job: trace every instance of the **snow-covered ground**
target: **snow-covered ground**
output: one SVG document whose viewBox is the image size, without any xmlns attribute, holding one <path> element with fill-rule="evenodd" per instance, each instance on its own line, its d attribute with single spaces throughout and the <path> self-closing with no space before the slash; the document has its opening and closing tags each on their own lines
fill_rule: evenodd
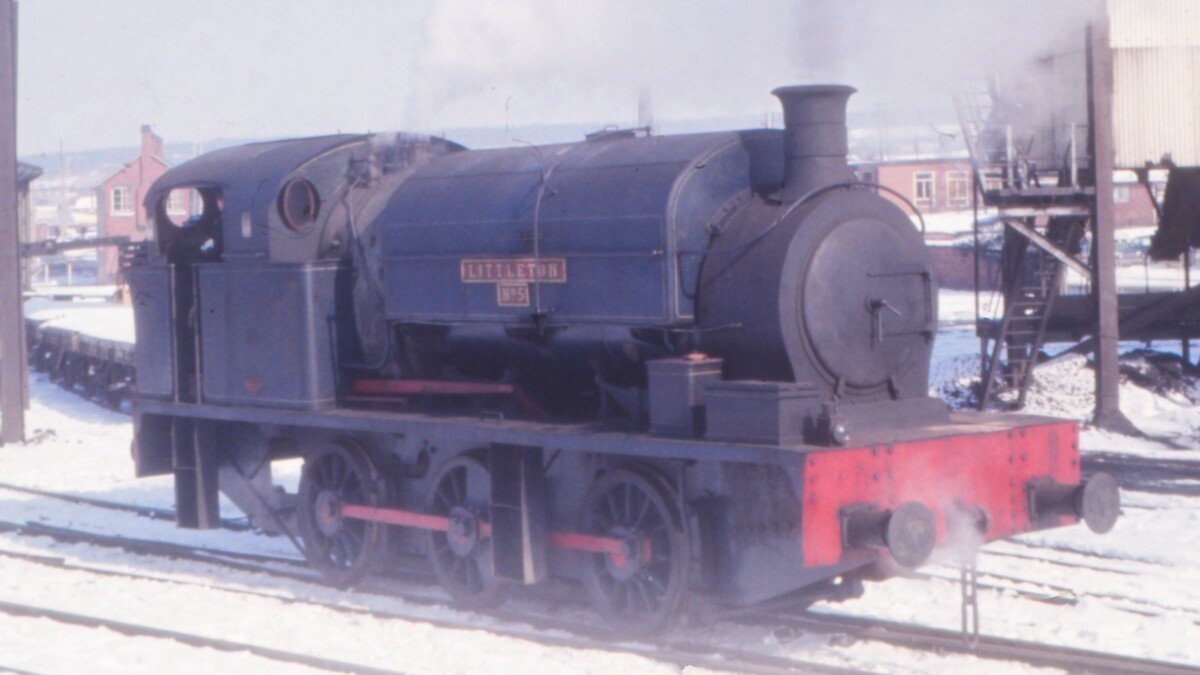
<svg viewBox="0 0 1200 675">
<path fill-rule="evenodd" d="M 1200 462 L 1200 393 L 1196 372 L 1180 373 L 1181 365 L 1172 358 L 1178 355 L 1179 343 L 1172 341 L 1154 344 L 1161 352 L 1145 351 L 1139 343 L 1121 343 L 1123 376 L 1120 394 L 1122 410 L 1140 430 L 1172 447 L 1165 450 L 1173 457 L 1179 458 L 1179 447 L 1199 452 L 1193 459 Z M 1094 376 L 1089 359 L 1080 355 L 1070 355 L 1040 366 L 1036 369 L 1027 396 L 1024 412 L 1073 419 L 1086 423 L 1090 421 L 1093 405 Z M 980 379 L 979 341 L 970 326 L 943 326 L 935 343 L 930 391 L 955 405 L 968 408 L 972 386 Z M 1107 438 L 1104 433 L 1085 426 L 1084 440 Z M 1134 439 L 1125 439 L 1128 447 L 1153 450 L 1155 443 L 1147 445 Z"/>
<path fill-rule="evenodd" d="M 938 311 L 939 323 L 944 327 L 955 325 L 969 324 L 973 325 L 976 317 L 976 296 L 973 290 L 940 289 L 938 296 Z M 993 315 L 1000 303 L 999 297 L 994 293 L 982 293 L 978 299 L 980 315 L 986 317 Z"/>
<path fill-rule="evenodd" d="M 1193 286 L 1200 282 L 1200 269 L 1189 274 L 1180 263 L 1175 261 L 1163 262 L 1154 262 L 1146 260 L 1140 263 L 1130 263 L 1118 265 L 1116 272 L 1119 292 L 1127 293 L 1177 291 L 1185 288 L 1185 282 L 1189 281 Z M 1066 284 L 1072 293 L 1086 293 L 1090 282 L 1072 270 L 1068 270 Z"/>
<path fill-rule="evenodd" d="M 604 649 L 545 644 L 539 639 L 558 632 L 499 623 L 496 618 L 392 597 L 338 591 L 298 581 L 183 560 L 172 560 L 0 531 L 0 601 L 17 602 L 406 672 L 678 672 L 679 668 L 638 652 L 638 645 L 614 645 Z M 1200 666 L 1200 483 L 1166 478 L 1158 490 L 1126 489 L 1123 516 L 1112 533 L 1100 537 L 1080 526 L 1023 536 L 1014 541 L 989 544 L 978 555 L 983 633 Z M 169 477 L 134 480 L 129 452 L 131 433 L 128 417 L 101 409 L 33 376 L 28 445 L 0 448 L 0 482 L 166 508 L 173 506 L 173 484 Z M 248 653 L 217 651 L 159 638 L 139 637 L 0 613 L 0 667 L 39 672 L 288 672 L 305 670 Z M 1128 378 L 1121 391 L 1127 415 L 1154 438 L 1129 438 L 1085 427 L 1082 450 L 1145 459 L 1200 462 L 1200 389 L 1194 376 L 1172 380 L 1152 356 L 1126 359 Z M 681 629 L 680 637 L 721 647 L 878 672 L 1010 672 L 1019 666 L 969 656 L 923 652 L 867 641 L 855 641 L 721 622 L 711 626 Z M 286 540 L 248 533 L 176 530 L 171 523 L 0 489 L 0 522 L 32 522 L 142 538 L 276 555 L 296 555 Z M 957 562 L 947 558 L 923 568 L 921 576 L 869 584 L 863 597 L 844 604 L 817 604 L 815 610 L 957 629 L 960 618 Z M 1092 382 L 1084 359 L 1075 357 L 1042 368 L 1029 395 L 1029 411 L 1087 420 Z M 969 326 L 945 324 L 936 345 L 932 388 L 960 402 L 978 372 L 978 342 Z M 942 292 L 943 316 L 968 323 L 973 315 L 973 293 Z M 586 609 L 548 609 L 520 599 L 514 604 L 575 621 L 591 621 Z M 293 462 L 277 466 L 277 481 L 294 489 L 299 467 Z M 60 558 L 63 564 L 50 565 L 3 554 L 19 553 Z M 338 613 L 323 602 L 370 611 L 375 615 Z M 88 307 L 98 317 L 116 317 L 117 307 Z M 438 598 L 439 590 L 417 583 L 418 592 Z M 236 517 L 231 506 L 223 502 L 224 516 Z M 85 567 L 123 573 L 104 575 Z"/>
</svg>

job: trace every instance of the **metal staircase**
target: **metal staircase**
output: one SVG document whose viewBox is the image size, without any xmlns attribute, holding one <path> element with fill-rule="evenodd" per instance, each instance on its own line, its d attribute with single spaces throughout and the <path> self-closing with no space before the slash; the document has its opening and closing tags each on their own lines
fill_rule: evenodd
<svg viewBox="0 0 1200 675">
<path fill-rule="evenodd" d="M 984 364 L 979 408 L 984 408 L 994 396 L 997 381 L 1019 391 L 1014 406 L 1020 409 L 1024 404 L 1034 369 L 1040 361 L 1047 323 L 1054 301 L 1063 285 L 1067 265 L 1040 242 L 1017 231 L 1009 231 L 1010 244 L 1007 248 L 1012 252 L 1005 271 L 1006 281 L 1004 311 Z M 1044 239 L 1060 252 L 1077 252 L 1085 230 L 1085 221 L 1077 218 L 1051 220 Z M 1002 371 L 1000 360 L 1002 350 L 1006 355 Z"/>
<path fill-rule="evenodd" d="M 1035 367 L 1039 364 L 1049 318 L 1068 268 L 1089 279 L 1091 270 L 1076 257 L 1091 213 L 1089 206 L 1095 190 L 1080 184 L 1080 149 L 1076 142 L 1078 129 L 1069 124 L 1061 130 L 1023 127 L 1018 110 L 1004 107 L 995 79 L 977 82 L 969 90 L 954 94 L 954 102 L 975 175 L 975 187 L 981 206 L 994 210 L 999 222 L 1003 223 L 1003 315 L 994 319 L 980 319 L 977 326 L 983 345 L 981 409 L 991 403 L 1001 385 L 1017 390 L 1015 408 L 1023 407 Z M 1057 134 L 1069 140 L 1062 156 L 1042 155 L 1056 144 L 1045 142 Z"/>
</svg>

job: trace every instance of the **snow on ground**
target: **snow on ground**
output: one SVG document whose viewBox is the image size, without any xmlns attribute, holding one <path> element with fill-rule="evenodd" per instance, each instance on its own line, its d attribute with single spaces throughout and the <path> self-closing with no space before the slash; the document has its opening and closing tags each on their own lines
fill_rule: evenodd
<svg viewBox="0 0 1200 675">
<path fill-rule="evenodd" d="M 128 636 L 105 629 L 69 625 L 46 619 L 0 617 L 0 672 L 21 670 L 44 673 L 74 673 L 81 672 L 159 675 L 167 665 L 171 673 L 182 675 L 209 675 L 214 672 L 237 673 L 323 673 L 328 672 L 298 665 L 286 664 L 242 652 L 226 652 L 213 649 L 192 647 L 169 640 Z"/>
<path fill-rule="evenodd" d="M 1131 452 L 1152 455 L 1157 452 L 1177 453 L 1171 446 L 1185 447 L 1200 450 L 1200 372 L 1194 369 L 1186 378 L 1180 371 L 1181 363 L 1172 352 L 1146 351 L 1138 343 L 1122 343 L 1122 381 L 1120 392 L 1122 412 L 1152 440 L 1122 437 L 1118 440 Z M 1090 421 L 1093 409 L 1094 375 L 1090 360 L 1082 355 L 1069 355 L 1037 367 L 1026 398 L 1024 412 L 1073 419 L 1085 423 Z M 937 338 L 931 375 L 931 392 L 959 408 L 970 409 L 974 407 L 981 372 L 979 342 L 971 328 L 945 326 Z M 1102 445 L 1112 434 L 1086 427 L 1083 437 Z M 1001 400 L 1013 400 L 1015 392 L 1001 392 Z"/>
<path fill-rule="evenodd" d="M 934 213 L 923 213 L 921 218 L 910 216 L 915 226 L 920 227 L 923 218 L 926 235 L 946 237 L 951 236 L 964 236 L 972 233 L 974 229 L 975 215 L 970 208 L 963 210 Z M 981 227 L 993 227 L 998 223 L 995 210 L 981 209 L 978 216 Z"/>
<path fill-rule="evenodd" d="M 973 324 L 976 318 L 976 294 L 970 290 L 939 289 L 938 298 L 938 315 L 940 325 L 945 326 L 968 324 Z M 1000 299 L 993 293 L 983 293 L 978 297 L 979 309 L 982 316 L 991 316 L 995 311 Z"/>
<path fill-rule="evenodd" d="M 1200 274 L 1194 273 L 1189 276 L 1179 261 L 1155 262 L 1146 260 L 1140 263 L 1120 264 L 1116 269 L 1118 291 L 1124 293 L 1171 291 L 1177 291 L 1185 288 L 1185 281 L 1190 281 L 1193 286 L 1200 281 Z M 1066 283 L 1071 292 L 1085 292 L 1091 282 L 1072 270 L 1067 270 Z"/>
</svg>

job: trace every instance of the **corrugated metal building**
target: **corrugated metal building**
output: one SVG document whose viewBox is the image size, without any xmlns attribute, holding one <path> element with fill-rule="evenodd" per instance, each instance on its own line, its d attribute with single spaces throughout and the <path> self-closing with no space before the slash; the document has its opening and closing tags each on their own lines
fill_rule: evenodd
<svg viewBox="0 0 1200 675">
<path fill-rule="evenodd" d="M 1200 167 L 1200 0 L 1107 0 L 1114 71 L 1113 94 L 1113 127 L 1116 168 L 1137 169 L 1149 164 L 1160 164 L 1166 157 L 1180 167 Z M 1064 52 L 1048 55 L 1038 61 L 1033 70 L 1007 82 L 1005 97 L 1018 103 L 1029 128 L 1037 128 L 1035 155 L 1048 162 L 1062 159 L 1070 149 L 1070 128 L 1086 129 L 1086 67 L 1083 43 Z M 1086 135 L 1078 130 L 1075 141 L 1081 145 Z"/>
<path fill-rule="evenodd" d="M 1157 163 L 1167 156 L 1179 166 L 1200 167 L 1200 3 L 1195 0 L 1109 0 L 1110 30 L 1114 61 L 1114 135 L 1117 167 L 1141 167 L 1147 162 Z"/>
</svg>

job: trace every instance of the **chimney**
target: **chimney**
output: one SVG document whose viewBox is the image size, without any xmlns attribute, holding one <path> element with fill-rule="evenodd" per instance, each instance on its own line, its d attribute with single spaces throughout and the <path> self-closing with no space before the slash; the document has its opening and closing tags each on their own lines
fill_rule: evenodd
<svg viewBox="0 0 1200 675">
<path fill-rule="evenodd" d="M 823 186 L 851 179 L 852 175 L 847 162 L 848 134 L 846 123 L 846 110 L 848 99 L 857 89 L 844 85 L 806 85 L 779 87 L 771 93 L 781 101 L 784 114 L 784 176 L 782 188 L 772 196 L 783 202 L 793 202 L 812 190 Z"/>
<path fill-rule="evenodd" d="M 142 154 L 162 158 L 163 154 L 163 150 L 162 139 L 154 133 L 150 125 L 144 124 L 141 128 L 141 138 Z"/>
<path fill-rule="evenodd" d="M 649 88 L 644 87 L 639 90 L 637 106 L 637 127 L 651 130 L 654 124 L 651 94 Z"/>
</svg>

